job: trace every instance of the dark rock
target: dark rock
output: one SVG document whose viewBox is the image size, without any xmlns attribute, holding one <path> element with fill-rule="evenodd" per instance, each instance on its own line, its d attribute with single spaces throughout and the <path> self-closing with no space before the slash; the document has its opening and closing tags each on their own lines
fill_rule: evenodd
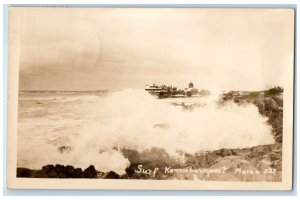
<svg viewBox="0 0 300 200">
<path fill-rule="evenodd" d="M 109 171 L 109 172 L 105 174 L 104 178 L 107 179 L 119 179 L 120 177 L 118 174 L 113 171 Z"/>
<path fill-rule="evenodd" d="M 280 153 L 270 152 L 272 153 L 268 154 L 269 157 L 271 161 L 276 161 L 281 159 L 282 158 L 282 154 Z"/>
<path fill-rule="evenodd" d="M 282 159 L 278 160 L 277 160 L 273 163 L 273 167 L 278 171 L 282 171 Z"/>
<path fill-rule="evenodd" d="M 237 155 L 244 156 L 249 154 L 250 150 L 249 148 L 244 148 L 242 149 L 232 149 L 232 155 L 237 156 Z"/>
<path fill-rule="evenodd" d="M 43 166 L 42 169 L 46 174 L 50 169 L 55 168 L 54 165 L 45 165 L 47 166 Z"/>
<path fill-rule="evenodd" d="M 47 165 L 42 167 L 42 171 L 44 171 L 44 172 L 48 178 L 57 178 L 58 174 L 54 166 L 55 165 Z"/>
<path fill-rule="evenodd" d="M 47 174 L 46 172 L 47 177 L 50 178 L 57 178 L 58 176 L 58 174 L 55 168 L 53 168 L 49 170 Z"/>
<path fill-rule="evenodd" d="M 278 107 L 275 101 L 276 100 L 274 100 L 271 98 L 266 98 L 265 101 L 265 110 L 268 111 L 275 111 L 279 110 L 277 109 Z"/>
<path fill-rule="evenodd" d="M 197 153 L 193 155 L 189 154 L 186 153 L 185 156 L 185 162 L 187 166 L 194 167 L 201 167 L 205 168 L 203 167 L 208 167 L 208 162 L 206 156 L 206 154 L 204 153 Z"/>
<path fill-rule="evenodd" d="M 33 178 L 47 178 L 47 176 L 43 170 L 38 170 L 33 174 Z"/>
<path fill-rule="evenodd" d="M 135 171 L 132 165 L 131 166 L 125 169 L 127 175 L 130 177 L 135 173 Z"/>
<path fill-rule="evenodd" d="M 71 178 L 75 177 L 75 168 L 73 166 L 67 165 L 65 168 L 65 174 L 66 178 Z"/>
<path fill-rule="evenodd" d="M 282 143 L 282 134 L 279 134 L 275 136 L 275 141 L 278 143 Z"/>
<path fill-rule="evenodd" d="M 94 166 L 92 165 L 91 164 L 88 168 L 83 171 L 83 177 L 86 178 L 96 178 L 97 176 L 97 171 L 96 171 Z"/>
<path fill-rule="evenodd" d="M 91 166 L 84 171 L 86 172 L 83 173 L 81 168 L 76 168 L 76 170 L 73 166 L 69 165 L 65 166 L 64 165 L 56 164 L 55 166 L 53 165 L 47 165 L 42 167 L 42 170 L 40 170 L 34 173 L 35 178 L 37 176 L 41 178 L 45 177 L 50 178 L 91 178 L 96 177 L 96 173 L 97 173 L 94 167 L 92 166 Z"/>
<path fill-rule="evenodd" d="M 266 113 L 265 112 L 265 105 L 263 99 L 258 99 L 253 102 L 258 108 L 260 114 Z"/>
<path fill-rule="evenodd" d="M 217 155 L 221 155 L 223 157 L 229 156 L 233 155 L 233 151 L 230 149 L 222 149 L 212 152 Z"/>
<path fill-rule="evenodd" d="M 236 98 L 233 99 L 235 103 L 240 103 L 240 99 Z"/>
<path fill-rule="evenodd" d="M 270 145 L 271 151 L 274 152 L 282 152 L 282 143 L 277 143 Z"/>
<path fill-rule="evenodd" d="M 213 153 L 209 152 L 206 154 L 206 158 L 208 165 L 210 165 L 214 164 L 219 157 L 222 157 L 220 156 L 219 156 Z"/>
<path fill-rule="evenodd" d="M 258 158 L 269 153 L 271 150 L 271 149 L 270 145 L 260 145 L 258 146 L 257 146 L 250 148 L 250 154 L 247 156 L 250 158 Z"/>
<path fill-rule="evenodd" d="M 74 172 L 74 176 L 72 177 L 77 178 L 83 178 L 83 176 L 82 169 L 80 168 L 76 168 Z"/>
<path fill-rule="evenodd" d="M 64 165 L 56 164 L 58 165 L 55 165 L 56 172 L 58 173 L 58 178 L 66 178 L 65 169 Z"/>
<path fill-rule="evenodd" d="M 276 103 L 278 108 L 279 107 L 283 107 L 283 102 L 282 97 L 277 96 L 273 96 L 272 98 Z"/>
<path fill-rule="evenodd" d="M 31 177 L 33 172 L 31 169 L 25 168 L 17 168 L 17 177 Z"/>
<path fill-rule="evenodd" d="M 129 178 L 127 174 L 124 174 L 120 176 L 120 179 L 128 179 Z"/>
</svg>

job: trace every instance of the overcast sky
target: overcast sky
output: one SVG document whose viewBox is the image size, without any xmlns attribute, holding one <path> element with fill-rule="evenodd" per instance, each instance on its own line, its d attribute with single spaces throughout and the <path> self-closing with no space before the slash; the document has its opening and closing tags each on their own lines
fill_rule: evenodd
<svg viewBox="0 0 300 200">
<path fill-rule="evenodd" d="M 242 90 L 253 90 L 264 89 L 268 85 L 282 85 L 282 73 L 285 67 L 289 67 L 293 58 L 293 13 L 289 10 L 271 10 L 229 9 L 225 10 L 215 9 L 83 9 L 76 8 L 69 9 L 41 9 L 22 9 L 20 32 L 20 90 L 84 90 L 142 88 L 147 84 L 165 84 L 185 88 L 191 80 L 197 88 L 212 88 Z"/>
</svg>

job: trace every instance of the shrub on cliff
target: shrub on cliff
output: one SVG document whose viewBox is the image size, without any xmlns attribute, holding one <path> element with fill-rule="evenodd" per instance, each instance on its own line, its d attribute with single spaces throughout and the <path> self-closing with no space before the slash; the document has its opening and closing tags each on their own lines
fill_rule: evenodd
<svg viewBox="0 0 300 200">
<path fill-rule="evenodd" d="M 271 95 L 275 95 L 283 93 L 284 89 L 279 86 L 275 86 L 277 87 L 274 87 L 264 92 L 264 94 L 270 96 Z"/>
</svg>

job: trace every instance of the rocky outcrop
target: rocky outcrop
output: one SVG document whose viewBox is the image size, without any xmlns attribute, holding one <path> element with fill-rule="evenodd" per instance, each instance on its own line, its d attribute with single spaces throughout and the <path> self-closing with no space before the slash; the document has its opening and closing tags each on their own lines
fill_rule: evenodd
<svg viewBox="0 0 300 200">
<path fill-rule="evenodd" d="M 97 176 L 97 172 L 94 166 L 92 165 L 90 166 L 86 169 L 84 170 L 82 174 L 83 176 L 83 178 L 96 178 Z"/>
<path fill-rule="evenodd" d="M 169 179 L 193 179 L 196 177 L 202 180 L 227 180 L 249 181 L 253 180 L 262 181 L 281 181 L 282 161 L 282 143 L 275 143 L 277 144 L 265 145 L 261 145 L 249 148 L 235 149 L 222 149 L 214 151 L 199 152 L 194 154 L 182 153 L 183 159 L 177 160 L 168 155 L 166 151 L 162 149 L 156 148 L 140 152 L 133 150 L 123 149 L 122 152 L 125 157 L 128 158 L 131 164 L 125 171 L 127 173 L 120 175 L 113 171 L 106 172 L 106 173 L 96 170 L 94 166 L 92 165 L 83 170 L 69 165 L 49 165 L 43 166 L 41 170 L 33 170 L 25 168 L 17 168 L 17 177 L 30 178 L 90 178 L 113 179 L 160 179 L 164 180 Z M 165 173 L 165 167 L 200 169 L 198 168 L 212 169 L 224 167 L 228 168 L 228 173 L 219 175 L 214 175 L 207 177 L 203 174 L 199 174 L 185 173 Z M 238 168 L 245 170 L 259 171 L 263 174 L 252 176 L 245 176 L 234 171 Z M 276 175 L 265 175 L 264 172 L 270 169 L 276 170 Z M 146 173 L 139 173 L 139 165 L 142 165 Z M 153 177 L 153 172 L 155 168 L 159 169 Z"/>
<path fill-rule="evenodd" d="M 104 179 L 119 179 L 120 177 L 121 176 L 113 171 L 108 171 L 110 172 L 105 173 L 104 177 L 103 175 Z M 126 175 L 123 175 L 123 179 L 125 176 Z"/>
<path fill-rule="evenodd" d="M 254 100 L 253 103 L 258 107 L 259 113 L 268 118 L 268 122 L 272 127 L 272 133 L 276 142 L 281 143 L 282 143 L 283 120 L 283 102 L 282 97 L 274 96 L 273 97 L 261 98 Z"/>
<path fill-rule="evenodd" d="M 263 181 L 265 176 L 263 171 L 270 169 L 276 169 L 276 175 L 268 176 L 268 180 L 273 181 L 281 181 L 282 153 L 282 143 L 274 143 L 276 144 L 254 146 L 250 148 L 230 149 L 223 149 L 212 151 L 200 152 L 193 154 L 183 153 L 184 160 L 176 160 L 169 157 L 165 150 L 156 148 L 142 152 L 140 152 L 133 150 L 122 150 L 125 157 L 128 158 L 131 164 L 126 170 L 127 178 L 134 179 L 186 179 L 194 178 L 190 175 L 176 174 L 164 174 L 165 166 L 169 166 L 173 168 L 194 168 L 192 169 L 203 168 L 212 169 L 218 166 L 223 167 L 231 168 L 226 175 L 219 175 L 220 180 L 226 180 L 226 176 L 230 176 L 230 180 L 237 180 L 241 181 L 249 179 L 234 172 L 234 167 L 241 167 L 241 169 L 249 169 L 261 171 L 263 174 L 255 176 L 255 180 Z M 142 173 L 138 173 L 138 165 L 142 165 L 144 169 L 149 169 L 160 168 L 154 178 L 152 173 L 148 174 Z M 198 178 L 205 180 L 214 180 L 213 177 L 208 178 L 199 176 Z M 218 181 L 218 176 L 214 178 Z"/>
<path fill-rule="evenodd" d="M 252 103 L 257 106 L 259 113 L 264 116 L 268 118 L 268 122 L 272 127 L 272 133 L 274 137 L 274 140 L 278 143 L 282 143 L 283 137 L 282 139 L 283 123 L 283 99 L 282 94 L 277 92 L 273 94 L 267 91 L 259 92 L 237 92 L 231 91 L 233 92 L 224 93 L 221 98 L 220 100 L 220 104 L 222 104 L 228 101 L 232 101 L 238 104 L 243 104 Z"/>
<path fill-rule="evenodd" d="M 66 166 L 58 164 L 56 165 L 49 165 L 43 166 L 41 170 L 33 170 L 26 168 L 17 168 L 17 177 L 30 178 L 97 178 L 99 172 L 95 169 L 93 165 L 90 166 L 83 171 L 81 168 L 73 168 L 75 167 L 68 165 Z"/>
<path fill-rule="evenodd" d="M 91 165 L 87 168 L 83 170 L 80 168 L 76 168 L 70 165 L 65 166 L 63 165 L 58 164 L 56 165 L 49 165 L 43 166 L 41 170 L 34 170 L 26 168 L 17 168 L 17 177 L 22 178 L 90 178 L 115 179 L 127 179 L 128 175 L 126 174 L 120 175 L 113 171 L 106 172 L 106 173 L 99 171 L 97 171 L 93 165 Z"/>
<path fill-rule="evenodd" d="M 188 154 L 187 153 L 185 157 L 187 166 L 196 167 L 211 167 L 216 163 L 218 159 L 223 158 L 230 156 L 238 156 L 248 161 L 252 164 L 259 169 L 263 169 L 266 167 L 276 168 L 277 170 L 281 170 L 282 146 L 279 142 L 278 144 L 265 145 L 261 145 L 249 148 L 237 149 L 221 149 L 221 150 L 205 152 L 201 153 L 197 153 L 193 155 Z M 268 166 L 262 166 L 260 161 L 265 161 L 265 163 L 269 163 Z"/>
</svg>

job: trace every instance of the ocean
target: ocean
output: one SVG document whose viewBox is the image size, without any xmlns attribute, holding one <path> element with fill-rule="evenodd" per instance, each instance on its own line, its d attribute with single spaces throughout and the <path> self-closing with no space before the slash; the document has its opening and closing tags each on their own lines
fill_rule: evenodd
<svg viewBox="0 0 300 200">
<path fill-rule="evenodd" d="M 123 155 L 121 149 L 127 149 L 141 151 L 153 148 L 162 148 L 172 157 L 181 159 L 182 152 L 191 153 L 216 150 L 223 148 L 242 148 L 275 143 L 271 131 L 271 126 L 266 123 L 267 119 L 259 114 L 257 107 L 252 104 L 240 105 L 230 102 L 222 105 L 218 103 L 219 93 L 200 97 L 159 99 L 142 89 L 127 89 L 122 91 L 90 92 L 19 92 L 18 147 L 17 166 L 35 169 L 39 169 L 46 164 L 57 164 L 72 165 L 76 167 L 86 168 L 90 165 L 94 165 L 96 169 L 103 172 L 112 171 L 123 174 L 131 162 Z"/>
</svg>

